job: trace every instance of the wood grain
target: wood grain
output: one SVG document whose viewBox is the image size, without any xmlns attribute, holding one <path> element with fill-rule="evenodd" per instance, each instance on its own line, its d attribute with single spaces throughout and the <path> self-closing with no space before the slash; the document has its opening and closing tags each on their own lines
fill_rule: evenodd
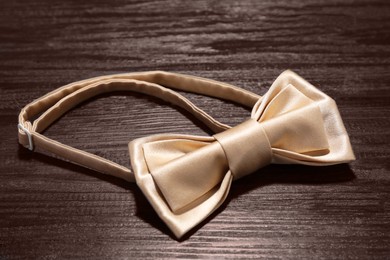
<svg viewBox="0 0 390 260">
<path fill-rule="evenodd" d="M 0 2 L 0 259 L 75 259 L 224 258 L 309 259 L 388 259 L 390 255 L 390 147 L 390 1 L 313 1 L 309 0 L 291 1 L 81 1 L 15 0 Z M 153 70 L 157 69 L 192 74 L 232 83 L 260 94 L 265 93 L 275 78 L 285 69 L 292 69 L 336 100 L 350 136 L 358 160 L 350 164 L 326 167 L 287 166 L 273 165 L 234 183 L 231 194 L 224 206 L 182 240 L 177 241 L 157 216 L 136 186 L 39 153 L 32 153 L 17 144 L 17 115 L 21 108 L 29 102 L 64 84 L 94 76 L 123 72 Z M 116 93 L 96 98 L 77 107 L 44 133 L 54 139 L 97 154 L 130 167 L 127 144 L 132 139 L 151 134 L 168 132 L 207 135 L 209 131 L 187 113 L 156 99 L 134 93 Z M 233 104 L 195 95 L 185 94 L 201 107 L 221 121 L 233 125 L 249 116 L 249 110 Z"/>
</svg>

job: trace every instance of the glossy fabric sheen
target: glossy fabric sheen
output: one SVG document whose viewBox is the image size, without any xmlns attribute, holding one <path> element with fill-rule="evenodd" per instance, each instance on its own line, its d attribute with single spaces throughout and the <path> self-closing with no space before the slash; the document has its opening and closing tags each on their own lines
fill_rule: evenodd
<svg viewBox="0 0 390 260">
<path fill-rule="evenodd" d="M 250 119 L 239 125 L 213 136 L 218 141 L 219 145 L 223 148 L 229 168 L 233 175 L 235 180 L 252 173 L 272 162 L 272 150 L 267 136 L 261 124 L 254 120 Z"/>
<path fill-rule="evenodd" d="M 160 217 L 178 238 L 182 236 L 202 221 L 220 206 L 227 197 L 232 181 L 257 171 L 270 163 L 301 164 L 321 166 L 348 162 L 355 159 L 348 136 L 335 103 L 331 98 L 291 71 L 285 71 L 275 81 L 263 97 L 231 85 L 215 81 L 192 76 L 165 72 L 147 72 L 112 75 L 82 81 L 70 84 L 52 92 L 26 106 L 20 113 L 19 122 L 31 134 L 34 146 L 53 153 L 77 164 L 130 181 L 136 181 L 140 188 Z M 182 107 L 197 117 L 217 134 L 210 136 L 199 136 L 168 134 L 162 134 L 136 139 L 128 144 L 133 171 L 108 160 L 54 141 L 39 134 L 48 126 L 63 114 L 79 103 L 97 94 L 117 90 L 131 90 L 152 95 Z M 172 89 L 177 89 L 217 97 L 253 107 L 250 119 L 232 128 L 219 122 Z M 29 146 L 28 136 L 23 129 L 19 129 L 19 142 L 25 146 Z M 27 120 L 42 112 L 33 123 Z"/>
</svg>

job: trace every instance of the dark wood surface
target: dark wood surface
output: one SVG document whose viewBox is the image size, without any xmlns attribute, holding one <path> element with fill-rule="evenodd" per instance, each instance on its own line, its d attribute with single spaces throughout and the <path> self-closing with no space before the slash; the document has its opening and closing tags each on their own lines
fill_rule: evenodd
<svg viewBox="0 0 390 260">
<path fill-rule="evenodd" d="M 390 119 L 390 1 L 185 1 L 10 1 L 0 1 L 0 259 L 47 259 L 78 258 L 82 259 L 211 258 L 348 259 L 385 259 L 390 257 Z M 136 185 L 127 183 L 39 153 L 32 153 L 17 144 L 17 113 L 27 103 L 64 84 L 99 75 L 156 69 L 192 74 L 232 83 L 260 94 L 265 93 L 275 78 L 285 69 L 292 69 L 336 100 L 350 136 L 358 160 L 350 164 L 327 167 L 287 166 L 271 165 L 235 183 L 226 202 L 219 210 L 182 240 L 177 241 L 155 213 Z M 212 134 L 186 112 L 156 99 L 134 93 L 115 93 L 96 98 L 71 111 L 46 131 L 45 135 L 62 142 L 97 154 L 130 167 L 127 143 L 134 138 L 159 133 Z M 233 125 L 249 116 L 249 110 L 233 104 L 195 95 L 187 95 L 197 104 L 221 121 Z"/>
</svg>

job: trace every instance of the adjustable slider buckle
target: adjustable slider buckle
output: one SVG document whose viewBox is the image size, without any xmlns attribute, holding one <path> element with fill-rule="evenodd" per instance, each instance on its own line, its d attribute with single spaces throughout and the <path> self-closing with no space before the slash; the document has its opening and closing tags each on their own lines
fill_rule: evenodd
<svg viewBox="0 0 390 260">
<path fill-rule="evenodd" d="M 33 151 L 34 147 L 33 145 L 32 136 L 29 130 L 26 128 L 20 123 L 18 125 L 18 129 L 22 130 L 27 136 L 28 137 L 29 145 L 27 148 L 32 151 Z"/>
</svg>

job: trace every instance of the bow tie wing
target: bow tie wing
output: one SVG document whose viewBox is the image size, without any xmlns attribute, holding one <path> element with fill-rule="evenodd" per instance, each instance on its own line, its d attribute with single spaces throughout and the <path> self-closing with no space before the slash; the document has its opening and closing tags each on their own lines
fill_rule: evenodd
<svg viewBox="0 0 390 260">
<path fill-rule="evenodd" d="M 229 170 L 226 160 L 224 152 L 220 145 L 212 140 L 208 143 L 194 140 L 172 139 L 172 140 L 153 142 L 145 144 L 143 146 L 145 161 L 152 176 L 172 211 L 177 214 L 200 203 L 202 196 L 218 185 Z M 186 153 L 181 154 L 177 151 L 183 152 L 184 149 Z M 165 157 L 162 161 L 159 157 L 161 156 Z"/>
<path fill-rule="evenodd" d="M 350 143 L 349 138 L 344 126 L 335 102 L 331 98 L 291 71 L 284 71 L 275 81 L 267 93 L 254 107 L 252 111 L 252 118 L 258 121 L 263 127 L 271 144 L 274 163 L 294 163 L 312 165 L 327 165 L 348 162 L 355 159 Z"/>
<path fill-rule="evenodd" d="M 203 220 L 222 204 L 228 193 L 233 177 L 229 169 L 224 152 L 214 137 L 201 137 L 185 135 L 156 135 L 134 140 L 129 145 L 133 169 L 136 177 L 137 183 L 156 211 L 177 237 L 180 237 Z"/>
</svg>

